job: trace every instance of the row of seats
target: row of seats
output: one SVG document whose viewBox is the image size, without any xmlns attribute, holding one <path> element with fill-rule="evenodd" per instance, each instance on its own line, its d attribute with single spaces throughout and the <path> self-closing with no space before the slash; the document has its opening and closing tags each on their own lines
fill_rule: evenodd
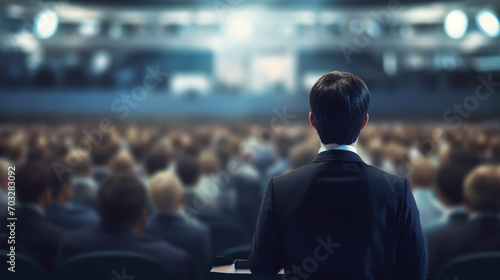
<svg viewBox="0 0 500 280">
<path fill-rule="evenodd" d="M 131 252 L 108 252 L 104 251 L 85 254 L 71 258 L 57 269 L 54 278 L 56 280 L 86 280 L 90 279 L 97 280 L 122 279 L 157 279 L 168 280 L 173 278 L 163 265 L 148 256 Z M 436 280 L 452 279 L 469 280 L 498 280 L 500 276 L 500 252 L 491 252 L 468 255 L 460 257 L 448 263 L 440 272 Z M 15 274 L 3 268 L 0 273 L 0 279 L 27 280 L 37 279 L 42 280 L 48 280 L 49 278 L 43 267 L 36 260 L 19 253 L 16 256 Z M 250 252 L 250 245 L 241 245 L 222 252 L 223 256 L 233 259 L 247 259 Z M 251 274 L 236 274 L 210 273 L 207 279 L 236 280 L 255 279 Z M 0 262 L 5 264 L 8 260 L 7 251 L 0 251 Z M 281 279 L 280 275 L 268 279 Z"/>
</svg>

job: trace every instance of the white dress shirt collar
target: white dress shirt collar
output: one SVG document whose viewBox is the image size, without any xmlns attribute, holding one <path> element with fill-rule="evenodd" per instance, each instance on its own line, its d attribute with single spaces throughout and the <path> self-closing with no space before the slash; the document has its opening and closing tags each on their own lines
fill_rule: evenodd
<svg viewBox="0 0 500 280">
<path fill-rule="evenodd" d="M 349 151 L 357 154 L 357 148 L 351 145 L 346 145 L 330 144 L 326 144 L 328 145 L 324 145 L 319 149 L 318 154 L 329 150 L 340 150 Z"/>
</svg>

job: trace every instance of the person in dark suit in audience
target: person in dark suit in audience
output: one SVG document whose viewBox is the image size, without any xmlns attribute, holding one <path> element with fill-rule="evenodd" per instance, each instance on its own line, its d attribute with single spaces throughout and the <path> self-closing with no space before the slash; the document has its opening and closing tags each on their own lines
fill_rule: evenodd
<svg viewBox="0 0 500 280">
<path fill-rule="evenodd" d="M 99 220 L 97 213 L 93 210 L 85 206 L 70 202 L 73 193 L 72 186 L 72 177 L 70 173 L 63 173 L 59 179 L 55 172 L 50 172 L 53 174 L 52 179 L 52 192 L 53 202 L 46 212 L 46 217 L 49 222 L 63 230 L 75 230 L 93 226 L 98 224 Z"/>
<path fill-rule="evenodd" d="M 0 242 L 0 248 L 6 250 L 15 244 L 16 252 L 23 253 L 33 258 L 41 263 L 45 268 L 49 274 L 52 274 L 56 261 L 58 248 L 63 236 L 63 231 L 49 223 L 45 218 L 45 211 L 50 205 L 52 200 L 51 189 L 51 178 L 50 171 L 44 163 L 40 162 L 31 162 L 16 168 L 15 175 L 16 196 L 15 217 L 18 219 L 15 221 L 16 243 L 11 245 L 5 242 Z M 7 230 L 4 224 L 2 231 Z M 1 220 L 8 222 L 5 217 Z"/>
<path fill-rule="evenodd" d="M 480 161 L 476 156 L 462 154 L 450 156 L 453 159 L 440 166 L 437 173 L 437 192 L 439 201 L 446 209 L 443 217 L 437 221 L 428 224 L 427 226 L 423 227 L 424 235 L 427 237 L 433 232 L 442 228 L 450 227 L 467 221 L 468 217 L 468 212 L 463 201 L 463 185 L 466 175 L 476 167 L 479 165 Z"/>
<path fill-rule="evenodd" d="M 103 138 L 102 143 L 95 146 L 92 150 L 92 160 L 93 164 L 92 177 L 99 186 L 111 173 L 110 166 L 111 162 L 115 155 L 119 152 L 120 148 L 119 143 L 113 140 L 108 140 L 108 138 Z"/>
<path fill-rule="evenodd" d="M 500 165 L 482 165 L 473 170 L 465 179 L 464 188 L 464 197 L 465 203 L 470 214 L 470 218 L 466 222 L 438 230 L 430 234 L 427 239 L 428 245 L 430 265 L 429 274 L 429 279 L 432 279 L 445 264 L 457 257 L 469 254 L 491 251 L 500 251 Z"/>
<path fill-rule="evenodd" d="M 93 209 L 97 210 L 97 191 L 98 187 L 96 182 L 92 176 L 92 162 L 89 154 L 81 150 L 71 150 L 66 157 L 66 164 L 72 167 L 73 170 L 72 185 L 73 186 L 72 191 L 71 202 L 80 204 L 85 205 Z M 72 162 L 74 161 L 77 163 L 76 165 Z"/>
<path fill-rule="evenodd" d="M 187 216 L 182 211 L 182 205 L 184 197 L 184 190 L 177 176 L 172 171 L 163 171 L 156 174 L 151 180 L 148 187 L 149 197 L 155 210 L 155 215 L 149 220 L 146 233 L 150 235 L 164 240 L 173 245 L 186 251 L 195 262 L 197 275 L 196 279 L 203 279 L 205 275 L 211 268 L 212 255 L 211 254 L 210 233 L 208 228 L 193 218 Z"/>
<path fill-rule="evenodd" d="M 417 208 L 407 180 L 382 171 L 363 162 L 356 152 L 357 137 L 368 121 L 367 113 L 370 97 L 368 89 L 360 78 L 352 74 L 334 71 L 321 77 L 312 87 L 309 98 L 311 110 L 309 117 L 311 125 L 317 132 L 322 144 L 318 154 L 311 163 L 288 173 L 270 179 L 261 207 L 252 243 L 249 263 L 252 274 L 262 277 L 274 276 L 284 266 L 285 279 L 425 279 L 428 267 L 428 260 Z"/>
<path fill-rule="evenodd" d="M 187 262 L 187 255 L 182 251 L 163 241 L 149 237 L 143 234 L 146 227 L 147 213 L 146 209 L 147 195 L 145 188 L 135 176 L 123 174 L 109 177 L 103 183 L 98 192 L 98 198 L 100 210 L 100 226 L 68 233 L 62 241 L 59 257 L 61 262 L 80 254 L 98 251 L 130 251 L 147 255 L 161 262 L 173 273 L 174 279 L 188 279 Z"/>
<path fill-rule="evenodd" d="M 201 176 L 201 166 L 198 158 L 191 156 L 181 155 L 177 161 L 175 168 L 175 172 L 180 180 L 184 188 L 184 205 L 187 211 L 194 212 L 198 212 L 208 207 L 209 201 L 204 197 L 203 197 L 198 188 L 198 184 L 200 180 Z"/>
</svg>

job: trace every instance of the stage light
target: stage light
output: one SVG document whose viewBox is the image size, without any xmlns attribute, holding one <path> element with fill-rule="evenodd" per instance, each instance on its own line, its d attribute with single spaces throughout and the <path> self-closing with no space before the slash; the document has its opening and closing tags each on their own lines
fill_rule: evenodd
<svg viewBox="0 0 500 280">
<path fill-rule="evenodd" d="M 500 31 L 500 26 L 499 19 L 495 12 L 492 12 L 494 11 L 488 9 L 484 9 L 484 10 L 479 11 L 477 15 L 476 16 L 476 23 L 479 28 L 486 36 L 491 37 L 496 37 L 499 35 Z"/>
<path fill-rule="evenodd" d="M 57 29 L 58 25 L 58 17 L 56 13 L 50 10 L 44 10 L 39 12 L 35 18 L 34 23 L 35 28 L 34 32 L 38 38 L 42 39 L 46 39 L 54 35 Z"/>
<path fill-rule="evenodd" d="M 458 10 L 454 10 L 447 15 L 445 19 L 444 26 L 445 31 L 448 36 L 454 39 L 458 39 L 462 38 L 465 34 L 468 26 L 468 19 L 466 14 L 462 11 Z"/>
<path fill-rule="evenodd" d="M 100 30 L 100 26 L 98 22 L 95 20 L 86 20 L 80 24 L 79 31 L 82 35 L 89 36 L 94 36 L 98 34 Z"/>
<path fill-rule="evenodd" d="M 104 71 L 108 69 L 111 63 L 111 56 L 108 52 L 104 51 L 98 51 L 93 55 L 91 63 L 92 71 L 93 73 L 98 75 L 104 72 Z"/>
<path fill-rule="evenodd" d="M 230 22 L 228 28 L 228 35 L 236 39 L 242 39 L 240 40 L 248 39 L 252 36 L 253 32 L 253 28 L 252 23 L 247 19 L 242 17 L 238 17 L 231 21 Z"/>
</svg>

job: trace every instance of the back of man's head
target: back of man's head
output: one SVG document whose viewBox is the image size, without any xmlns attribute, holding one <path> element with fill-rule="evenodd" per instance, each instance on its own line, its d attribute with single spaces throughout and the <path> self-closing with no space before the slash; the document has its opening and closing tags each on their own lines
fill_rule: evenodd
<svg viewBox="0 0 500 280">
<path fill-rule="evenodd" d="M 437 170 L 435 166 L 432 161 L 426 158 L 423 158 L 416 161 L 414 165 L 414 170 L 411 172 L 409 177 L 412 187 L 431 188 L 435 187 L 436 181 L 436 176 Z"/>
<path fill-rule="evenodd" d="M 147 202 L 146 190 L 142 183 L 134 176 L 129 174 L 121 174 L 108 177 L 102 184 L 99 190 L 98 199 L 102 225 L 106 227 L 117 228 L 128 228 L 132 227 L 138 222 L 141 217 L 142 213 L 146 208 Z"/>
<path fill-rule="evenodd" d="M 450 162 L 439 167 L 437 174 L 437 188 L 440 195 L 446 199 L 445 202 L 451 205 L 459 205 L 463 203 L 463 186 L 466 175 L 477 166 L 481 162 L 478 158 L 472 155 L 461 154 L 461 155 L 452 156 Z"/>
<path fill-rule="evenodd" d="M 169 159 L 168 155 L 164 152 L 159 151 L 155 151 L 155 152 L 150 153 L 145 157 L 144 164 L 145 169 L 146 173 L 150 176 L 152 176 L 156 173 L 167 169 L 169 165 Z"/>
<path fill-rule="evenodd" d="M 188 156 L 183 156 L 178 159 L 176 166 L 176 173 L 182 183 L 184 187 L 195 187 L 201 175 L 201 167 L 198 159 Z"/>
<path fill-rule="evenodd" d="M 169 171 L 157 172 L 150 181 L 148 189 L 150 199 L 155 209 L 159 213 L 171 213 L 176 211 L 182 203 L 184 194 L 184 190 L 177 176 L 173 172 Z"/>
<path fill-rule="evenodd" d="M 464 193 L 467 206 L 473 211 L 483 213 L 487 212 L 496 213 L 500 212 L 500 165 L 482 165 L 473 170 L 466 178 L 464 186 Z"/>
<path fill-rule="evenodd" d="M 313 85 L 310 93 L 309 100 L 311 112 L 316 130 L 323 144 L 329 144 L 333 143 L 341 145 L 346 144 L 351 144 L 355 142 L 363 126 L 364 121 L 366 117 L 370 99 L 370 94 L 368 89 L 364 82 L 357 76 L 349 73 L 335 71 L 324 75 Z"/>
<path fill-rule="evenodd" d="M 29 162 L 17 168 L 15 173 L 16 181 L 16 199 L 21 202 L 38 204 L 44 195 L 47 190 L 51 188 L 51 178 L 50 171 L 47 166 L 42 162 Z"/>
</svg>

